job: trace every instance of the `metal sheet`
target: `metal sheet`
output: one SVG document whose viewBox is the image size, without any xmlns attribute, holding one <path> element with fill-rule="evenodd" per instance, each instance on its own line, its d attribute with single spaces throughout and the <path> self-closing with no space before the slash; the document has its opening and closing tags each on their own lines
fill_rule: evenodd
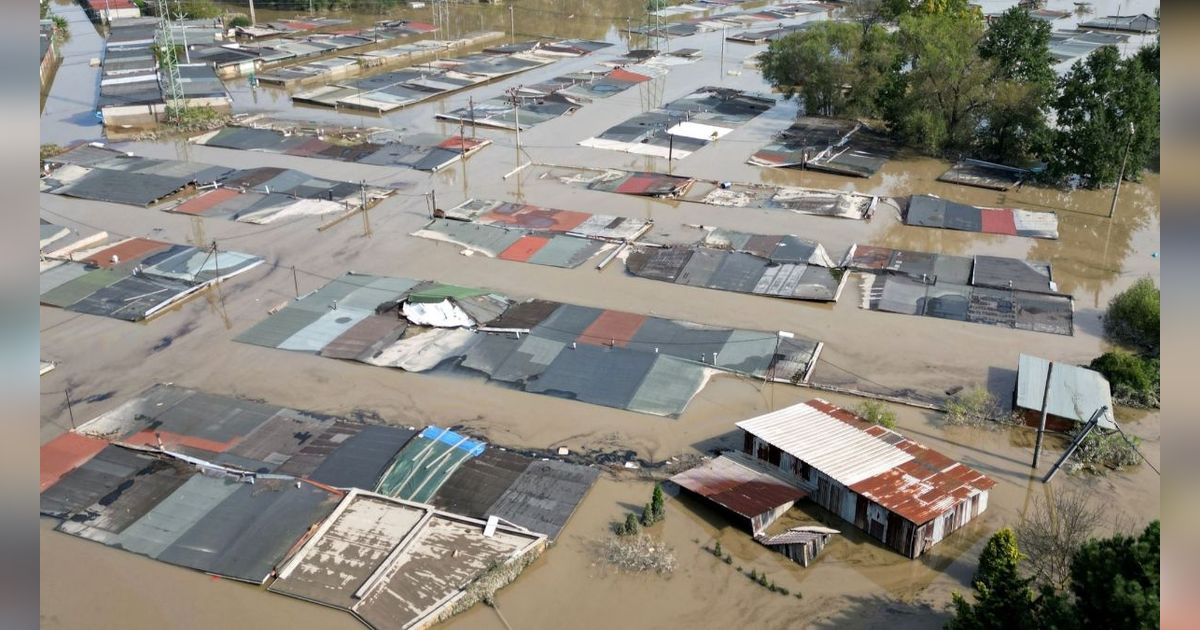
<svg viewBox="0 0 1200 630">
<path fill-rule="evenodd" d="M 374 425 L 361 425 L 357 433 L 345 441 L 324 460 L 309 477 L 314 481 L 341 488 L 373 489 L 397 454 L 417 432 L 406 428 Z"/>
<path fill-rule="evenodd" d="M 552 460 L 534 460 L 527 467 L 487 511 L 488 516 L 494 515 L 514 524 L 547 536 L 552 540 L 556 539 L 576 508 L 598 477 L 599 471 L 589 467 Z"/>
<path fill-rule="evenodd" d="M 534 392 L 617 408 L 625 408 L 631 400 L 654 362 L 655 355 L 619 348 L 605 348 L 588 345 L 580 345 L 574 349 L 564 349 L 538 378 L 525 385 L 526 391 Z"/>
<path fill-rule="evenodd" d="M 700 364 L 663 354 L 659 354 L 648 372 L 626 407 L 631 411 L 669 417 L 678 417 L 684 410 L 690 401 L 706 382 L 705 368 Z"/>
</svg>

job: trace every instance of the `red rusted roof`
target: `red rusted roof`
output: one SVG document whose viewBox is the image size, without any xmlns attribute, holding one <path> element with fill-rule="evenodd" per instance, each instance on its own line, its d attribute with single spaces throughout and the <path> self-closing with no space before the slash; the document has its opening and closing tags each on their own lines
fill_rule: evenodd
<svg viewBox="0 0 1200 630">
<path fill-rule="evenodd" d="M 606 78 L 610 78 L 616 80 L 628 82 L 634 82 L 638 83 L 648 81 L 651 77 L 629 71 L 622 68 L 617 68 L 610 72 Z"/>
<path fill-rule="evenodd" d="M 646 320 L 646 316 L 642 315 L 618 311 L 606 310 L 583 331 L 578 338 L 578 342 L 594 345 L 613 345 L 617 347 L 625 347 L 634 336 Z"/>
<path fill-rule="evenodd" d="M 222 453 L 237 444 L 240 438 L 236 437 L 227 442 L 222 442 L 191 436 L 162 431 L 158 431 L 147 429 L 136 433 L 120 441 L 129 445 L 149 446 L 157 446 L 160 438 L 164 448 L 170 449 L 182 446 L 198 449 L 215 453 Z"/>
<path fill-rule="evenodd" d="M 981 208 L 981 231 L 985 233 L 1012 235 L 1017 235 L 1014 216 L 1011 209 L 1003 208 Z"/>
<path fill-rule="evenodd" d="M 849 489 L 877 503 L 886 509 L 920 526 L 943 513 L 959 502 L 978 492 L 992 488 L 996 483 L 981 473 L 926 446 L 883 427 L 869 423 L 855 415 L 819 399 L 813 399 L 806 404 L 886 442 L 911 456 L 910 460 L 881 473 L 852 484 Z"/>
<path fill-rule="evenodd" d="M 491 142 L 485 139 L 475 139 L 463 137 L 455 135 L 449 137 L 438 145 L 439 148 L 454 150 L 458 150 L 465 153 Z"/>
<path fill-rule="evenodd" d="M 40 492 L 45 490 L 56 483 L 63 476 L 87 462 L 107 445 L 106 441 L 81 435 L 73 432 L 67 432 L 44 445 L 40 449 Z"/>
<path fill-rule="evenodd" d="M 232 198 L 237 196 L 240 192 L 234 189 L 228 188 L 217 188 L 182 203 L 173 210 L 174 212 L 190 214 L 202 214 L 217 205 Z"/>
<path fill-rule="evenodd" d="M 855 247 L 853 255 L 849 264 L 854 268 L 866 270 L 883 270 L 887 268 L 890 262 L 893 250 L 889 248 L 857 244 Z"/>
<path fill-rule="evenodd" d="M 528 260 L 550 241 L 545 237 L 527 235 L 522 237 L 513 244 L 498 255 L 500 259 L 513 261 L 524 262 Z"/>
<path fill-rule="evenodd" d="M 93 264 L 105 268 L 114 266 L 112 259 L 114 254 L 118 257 L 117 264 L 134 261 L 167 249 L 172 245 L 164 242 L 141 238 L 132 238 L 102 250 L 82 261 L 87 264 Z"/>
<path fill-rule="evenodd" d="M 774 476 L 761 465 L 737 453 L 721 456 L 702 465 L 674 476 L 671 481 L 740 515 L 749 518 L 771 511 L 780 506 L 807 496 L 804 491 Z"/>
<path fill-rule="evenodd" d="M 498 206 L 493 210 L 481 216 L 478 221 L 482 223 L 511 225 L 533 230 L 543 230 L 555 232 L 567 232 L 574 229 L 592 217 L 591 214 L 580 212 L 543 208 L 534 205 L 505 203 Z"/>
</svg>

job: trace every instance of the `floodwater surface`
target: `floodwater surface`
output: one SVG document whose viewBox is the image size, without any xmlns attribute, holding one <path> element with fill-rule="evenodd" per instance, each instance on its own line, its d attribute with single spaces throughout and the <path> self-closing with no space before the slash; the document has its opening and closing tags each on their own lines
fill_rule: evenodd
<svg viewBox="0 0 1200 630">
<path fill-rule="evenodd" d="M 813 377 L 814 384 L 935 400 L 957 387 L 985 384 L 1005 402 L 1011 395 L 1021 351 L 1082 364 L 1106 350 L 1099 317 L 1109 299 L 1141 277 L 1159 278 L 1159 180 L 1155 172 L 1122 187 L 1113 220 L 1107 218 L 1113 191 L 1066 191 L 1029 187 L 1002 193 L 935 182 L 949 163 L 902 153 L 868 180 L 750 166 L 744 161 L 796 116 L 795 104 L 781 105 L 698 152 L 676 162 L 576 146 L 582 141 L 646 109 L 710 84 L 764 92 L 768 87 L 744 59 L 763 48 L 725 43 L 719 31 L 670 41 L 671 48 L 698 47 L 705 57 L 694 64 L 673 67 L 666 79 L 597 102 L 520 134 L 524 154 L 517 158 L 513 133 L 480 129 L 495 144 L 438 174 L 165 142 L 128 142 L 119 147 L 149 157 L 187 159 L 234 167 L 281 166 L 331 178 L 391 185 L 400 192 L 370 211 L 370 233 L 357 218 L 320 233 L 315 218 L 258 226 L 42 194 L 43 217 L 66 225 L 104 229 L 112 235 L 210 243 L 266 257 L 266 264 L 143 325 L 42 307 L 42 359 L 60 362 L 42 381 L 42 442 L 70 429 L 70 413 L 58 393 L 69 387 L 75 399 L 112 391 L 111 397 L 73 405 L 76 420 L 94 417 L 160 381 L 334 414 L 374 411 L 383 421 L 406 425 L 463 425 L 496 444 L 591 453 L 629 451 L 645 463 L 739 447 L 733 422 L 819 396 L 851 408 L 859 399 L 732 376 L 716 377 L 676 420 L 513 391 L 467 379 L 414 374 L 235 343 L 232 338 L 266 317 L 268 310 L 349 270 L 490 288 L 503 293 L 767 331 L 788 331 L 827 343 Z M 965 591 L 984 541 L 999 527 L 1014 524 L 1040 496 L 1081 486 L 1139 525 L 1160 514 L 1158 478 L 1146 465 L 1100 477 L 1060 474 L 1049 487 L 1036 481 L 1064 446 L 1052 437 L 1037 476 L 1030 473 L 1031 437 L 1027 429 L 984 430 L 943 427 L 938 414 L 896 405 L 901 432 L 997 479 L 985 514 L 916 561 L 906 560 L 814 507 L 793 510 L 788 519 L 825 522 L 842 531 L 808 570 L 762 548 L 704 504 L 683 498 L 668 501 L 668 518 L 651 532 L 673 548 L 679 566 L 672 576 L 619 574 L 598 563 L 593 544 L 616 521 L 648 500 L 651 484 L 638 473 L 603 474 L 554 546 L 497 597 L 497 608 L 478 606 L 443 626 L 468 629 L 532 628 L 797 627 L 941 627 L 952 591 Z M 631 278 L 621 267 L 561 269 L 462 255 L 460 247 L 408 236 L 426 223 L 429 192 L 444 209 L 472 197 L 524 201 L 542 206 L 653 219 L 653 241 L 692 242 L 700 225 L 816 239 L 838 260 L 854 242 L 945 253 L 1003 255 L 1053 263 L 1055 282 L 1076 297 L 1075 335 L 1064 336 L 862 310 L 854 279 L 836 305 L 809 304 Z M 203 628 L 223 627 L 358 628 L 351 616 L 58 534 L 44 521 L 42 539 L 43 627 Z M 1061 239 L 1049 241 L 904 226 L 893 209 L 861 222 L 769 210 L 725 208 L 580 190 L 553 180 L 549 165 L 650 169 L 716 179 L 850 190 L 895 197 L 923 191 L 966 203 L 1057 211 Z M 501 94 L 506 88 L 593 66 L 624 51 L 623 13 L 634 14 L 641 2 L 542 2 L 518 2 L 517 32 L 606 39 L 617 46 L 379 118 L 292 107 L 283 92 L 233 83 L 236 110 L 432 132 L 458 133 L 458 125 L 434 122 L 433 114 Z M 1156 466 L 1159 461 L 1159 414 L 1120 409 L 1117 418 Z M 456 14 L 484 16 L 483 29 L 508 30 L 504 7 L 455 7 Z M 736 568 L 760 571 L 802 598 L 771 593 L 737 573 Z M 728 566 L 700 548 L 717 540 L 734 558 Z M 1156 3 L 1126 2 L 1123 12 L 1151 12 Z M 1115 14 L 1118 2 L 1094 2 L 1095 15 Z M 536 163 L 506 180 L 519 159 Z M 559 12 L 538 17 L 524 6 Z M 465 16 L 462 32 L 479 28 Z"/>
</svg>

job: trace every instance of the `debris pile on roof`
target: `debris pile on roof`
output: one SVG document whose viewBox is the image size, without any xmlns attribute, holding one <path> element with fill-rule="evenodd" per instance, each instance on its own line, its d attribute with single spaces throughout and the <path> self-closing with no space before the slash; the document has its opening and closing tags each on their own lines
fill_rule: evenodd
<svg viewBox="0 0 1200 630">
<path fill-rule="evenodd" d="M 615 243 L 632 242 L 647 232 L 653 224 L 645 220 L 546 208 L 523 204 L 489 200 L 471 199 L 442 213 L 446 219 L 436 219 L 412 235 L 424 238 L 454 243 L 490 257 L 513 261 L 568 268 L 576 267 L 601 252 L 611 249 Z"/>
<path fill-rule="evenodd" d="M 48 160 L 52 170 L 41 179 L 41 191 L 93 200 L 144 206 L 156 204 L 159 209 L 208 217 L 219 216 L 252 223 L 268 223 L 285 217 L 308 216 L 357 210 L 365 197 L 368 205 L 395 193 L 393 189 L 325 179 L 291 169 L 265 167 L 240 170 L 192 162 L 138 157 L 96 145 L 82 145 Z"/>
<path fill-rule="evenodd" d="M 131 238 L 98 246 L 93 239 L 81 239 L 56 251 L 55 259 L 44 261 L 40 275 L 40 303 L 72 311 L 132 321 L 148 319 L 217 283 L 245 272 L 262 263 L 262 258 L 238 252 L 221 251 L 140 238 Z"/>
<path fill-rule="evenodd" d="M 1067 335 L 1073 335 L 1073 296 L 1058 292 L 1049 264 L 1033 263 L 1011 258 L 984 256 L 965 257 L 856 245 L 849 250 L 844 265 L 847 269 L 864 273 L 862 306 L 873 310 L 996 325 L 1018 329 Z"/>
<path fill-rule="evenodd" d="M 509 483 L 496 488 L 493 463 L 462 467 L 444 483 L 459 500 L 497 502 L 496 514 L 466 515 L 370 492 L 415 438 L 422 449 L 427 443 L 408 429 L 345 422 L 332 417 L 159 384 L 131 401 L 44 445 L 41 454 L 41 514 L 60 519 L 57 530 L 172 564 L 256 584 L 270 582 L 269 590 L 346 610 L 373 627 L 424 627 L 474 603 L 471 586 L 482 577 L 503 586 L 544 549 L 549 531 L 556 535 L 597 474 L 587 467 L 525 457 L 515 467 L 505 458 L 501 477 Z"/>
<path fill-rule="evenodd" d="M 632 28 L 631 31 L 640 35 L 667 38 L 683 37 L 730 28 L 747 27 L 772 22 L 778 23 L 782 21 L 830 11 L 835 5 L 811 2 L 787 3 L 746 11 L 729 11 L 705 17 L 694 17 L 675 23 L 663 23 L 659 25 L 647 24 Z M 689 4 L 668 6 L 651 13 L 664 17 L 672 17 L 716 10 L 740 2 L 733 2 L 713 0 L 700 0 Z"/>
<path fill-rule="evenodd" d="M 726 40 L 733 42 L 760 45 L 769 42 L 778 40 L 791 34 L 807 30 L 819 22 L 811 21 L 799 24 L 779 26 L 774 28 L 745 31 L 727 36 Z"/>
<path fill-rule="evenodd" d="M 192 138 L 192 142 L 209 146 L 308 157 L 382 166 L 408 167 L 417 170 L 435 172 L 471 155 L 491 143 L 489 139 L 479 139 L 423 133 L 401 136 L 391 129 L 319 127 L 312 124 L 302 126 L 293 121 L 272 120 L 255 115 L 237 120 L 236 124 Z"/>
<path fill-rule="evenodd" d="M 486 378 L 488 382 L 527 391 L 655 415 L 678 416 L 713 374 L 728 373 L 793 382 L 809 377 L 821 344 L 792 337 L 784 345 L 777 333 L 715 327 L 616 311 L 534 300 L 520 302 L 488 291 L 415 280 L 349 273 L 297 301 L 240 335 L 236 340 L 261 346 L 349 358 L 373 365 L 421 373 L 436 369 Z M 409 320 L 413 304 L 434 305 L 450 322 L 464 316 L 474 323 L 455 327 L 432 327 Z"/>
<path fill-rule="evenodd" d="M 893 147 L 882 134 L 874 131 L 855 121 L 807 116 L 801 116 L 787 129 L 779 133 L 772 142 L 752 155 L 747 163 L 760 166 L 801 168 L 855 177 L 869 177 L 875 174 L 893 154 Z"/>
<path fill-rule="evenodd" d="M 551 167 L 546 171 L 566 184 L 591 190 L 642 196 L 677 199 L 717 206 L 780 210 L 804 214 L 855 219 L 864 219 L 870 217 L 881 199 L 875 196 L 845 191 L 826 190 L 709 180 L 660 173 L 578 167 Z"/>
<path fill-rule="evenodd" d="M 947 171 L 940 176 L 938 180 L 957 184 L 994 190 L 1005 191 L 1019 185 L 1032 174 L 1030 170 L 966 158 L 956 163 Z"/>
<path fill-rule="evenodd" d="M 722 229 L 709 230 L 699 245 L 687 247 L 659 247 L 639 246 L 631 249 L 626 258 L 626 269 L 635 276 L 691 286 L 784 298 L 821 301 L 836 301 L 843 283 L 844 276 L 819 243 L 792 235 L 757 235 Z"/>
<path fill-rule="evenodd" d="M 729 88 L 707 86 L 699 89 L 658 109 L 640 114 L 591 138 L 581 141 L 581 146 L 615 150 L 660 157 L 682 158 L 731 132 L 774 106 L 777 100 L 772 96 L 753 94 Z"/>
<path fill-rule="evenodd" d="M 1038 212 L 1013 208 L 1000 208 L 980 207 L 954 202 L 930 195 L 913 194 L 902 216 L 906 225 L 1035 238 L 1058 239 L 1058 226 L 1057 215 L 1052 212 Z"/>
</svg>

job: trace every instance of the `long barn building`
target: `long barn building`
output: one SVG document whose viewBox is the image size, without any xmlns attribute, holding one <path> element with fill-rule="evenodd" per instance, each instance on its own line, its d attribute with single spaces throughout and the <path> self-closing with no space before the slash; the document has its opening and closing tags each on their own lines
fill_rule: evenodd
<svg viewBox="0 0 1200 630">
<path fill-rule="evenodd" d="M 888 429 L 870 423 L 823 400 L 815 399 L 737 423 L 744 434 L 743 451 L 783 472 L 816 503 L 868 533 L 883 544 L 913 559 L 985 511 L 989 490 L 996 483 L 979 472 Z"/>
</svg>

